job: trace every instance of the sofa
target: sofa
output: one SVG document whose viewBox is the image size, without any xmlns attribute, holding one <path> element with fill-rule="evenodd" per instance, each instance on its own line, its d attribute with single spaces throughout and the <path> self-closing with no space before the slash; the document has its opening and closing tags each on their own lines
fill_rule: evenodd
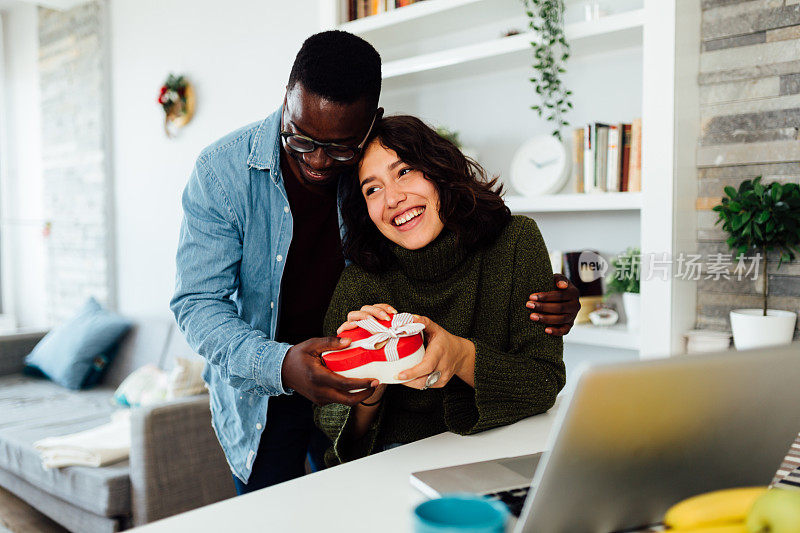
<svg viewBox="0 0 800 533">
<path fill-rule="evenodd" d="M 131 447 L 129 460 L 98 468 L 74 466 L 46 471 L 32 445 L 39 439 L 78 432 L 107 423 L 115 407 L 111 401 L 114 390 L 133 370 L 151 362 L 168 371 L 177 357 L 200 357 L 192 352 L 174 322 L 165 318 L 139 319 L 123 339 L 100 384 L 88 390 L 68 390 L 45 379 L 23 374 L 24 358 L 47 332 L 34 332 L 0 336 L 0 485 L 71 531 L 83 533 L 120 531 L 225 499 L 235 494 L 231 473 L 211 426 L 208 394 L 199 395 L 131 409 Z"/>
</svg>

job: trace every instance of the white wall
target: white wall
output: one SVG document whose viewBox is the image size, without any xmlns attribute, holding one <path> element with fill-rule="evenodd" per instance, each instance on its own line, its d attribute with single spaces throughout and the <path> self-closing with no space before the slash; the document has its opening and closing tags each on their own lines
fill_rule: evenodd
<svg viewBox="0 0 800 533">
<path fill-rule="evenodd" d="M 43 206 L 41 148 L 41 125 L 38 58 L 37 8 L 33 5 L 22 4 L 8 7 L 2 11 L 3 58 L 5 77 L 4 109 L 5 113 L 3 128 L 5 153 L 0 153 L 3 158 L 2 205 L 0 236 L 2 243 L 2 263 L 5 312 L 15 315 L 20 327 L 33 327 L 45 325 L 45 250 L 43 232 Z"/>
<path fill-rule="evenodd" d="M 280 105 L 293 59 L 304 39 L 320 29 L 320 0 L 269 1 L 229 0 L 223 3 L 213 0 L 110 0 L 114 172 L 117 237 L 116 250 L 118 301 L 120 312 L 135 315 L 166 315 L 174 286 L 175 253 L 181 216 L 180 196 L 197 154 L 205 146 L 233 129 L 265 117 Z M 163 129 L 163 113 L 156 102 L 157 92 L 169 72 L 186 74 L 197 90 L 197 111 L 194 119 L 174 140 L 166 139 Z"/>
</svg>

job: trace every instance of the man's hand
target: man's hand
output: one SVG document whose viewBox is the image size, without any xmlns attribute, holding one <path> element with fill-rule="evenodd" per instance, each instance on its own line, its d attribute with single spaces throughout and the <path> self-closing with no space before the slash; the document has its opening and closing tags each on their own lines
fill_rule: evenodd
<svg viewBox="0 0 800 533">
<path fill-rule="evenodd" d="M 537 321 L 547 325 L 545 332 L 552 335 L 563 336 L 569 332 L 580 309 L 579 294 L 578 290 L 563 274 L 553 274 L 557 290 L 531 294 L 530 299 L 525 306 L 534 311 L 530 316 L 531 320 Z"/>
<path fill-rule="evenodd" d="M 349 379 L 334 373 L 325 366 L 320 356 L 325 351 L 342 349 L 349 345 L 350 340 L 336 337 L 327 337 L 323 338 L 313 338 L 291 347 L 284 358 L 282 369 L 282 379 L 284 388 L 291 388 L 318 405 L 337 403 L 352 406 L 370 397 L 374 392 L 378 382 L 372 379 Z M 359 392 L 349 392 L 353 390 L 359 390 Z"/>
</svg>

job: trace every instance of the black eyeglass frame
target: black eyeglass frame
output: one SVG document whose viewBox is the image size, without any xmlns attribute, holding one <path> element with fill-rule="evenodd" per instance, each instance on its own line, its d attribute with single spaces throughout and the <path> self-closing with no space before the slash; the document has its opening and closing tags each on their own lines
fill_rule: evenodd
<svg viewBox="0 0 800 533">
<path fill-rule="evenodd" d="M 336 143 L 319 142 L 312 138 L 304 135 L 281 130 L 280 135 L 283 141 L 292 150 L 299 153 L 311 153 L 320 148 L 324 150 L 327 156 L 337 161 L 342 162 L 350 161 L 356 157 L 362 150 L 370 135 L 376 121 L 378 114 L 377 111 L 374 115 L 366 135 L 360 144 L 356 147 L 348 146 Z M 289 145 L 289 138 L 298 138 L 312 143 L 311 149 L 307 150 L 299 149 L 293 146 Z M 353 152 L 351 156 L 343 158 L 339 155 L 331 154 L 328 150 L 329 146 L 340 149 L 349 150 Z"/>
</svg>

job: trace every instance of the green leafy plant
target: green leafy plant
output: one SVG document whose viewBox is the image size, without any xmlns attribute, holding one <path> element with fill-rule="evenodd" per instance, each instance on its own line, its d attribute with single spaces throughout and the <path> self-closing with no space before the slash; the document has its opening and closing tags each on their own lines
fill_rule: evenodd
<svg viewBox="0 0 800 533">
<path fill-rule="evenodd" d="M 620 293 L 631 293 L 638 294 L 640 290 L 641 262 L 641 253 L 639 248 L 635 247 L 630 247 L 624 252 L 620 254 L 611 261 L 613 271 L 610 276 L 606 279 L 606 295 Z"/>
<path fill-rule="evenodd" d="M 454 144 L 460 149 L 462 148 L 462 144 L 458 132 L 454 131 L 442 126 L 436 128 L 436 133 L 440 136 L 450 141 Z"/>
<path fill-rule="evenodd" d="M 546 120 L 553 122 L 555 127 L 551 134 L 562 141 L 561 129 L 570 124 L 564 117 L 573 106 L 569 99 L 573 92 L 566 89 L 561 79 L 561 75 L 566 72 L 564 64 L 570 56 L 570 47 L 564 35 L 564 0 L 522 0 L 528 19 L 529 28 L 537 34 L 537 38 L 531 42 L 534 52 L 533 75 L 530 79 L 541 102 L 530 107 L 541 117 L 547 115 Z"/>
<path fill-rule="evenodd" d="M 779 255 L 778 269 L 786 261 L 793 261 L 796 253 L 800 253 L 800 186 L 793 183 L 782 184 L 777 181 L 762 185 L 760 176 L 752 180 L 744 180 L 737 189 L 729 185 L 724 188 L 725 195 L 719 204 L 712 209 L 720 215 L 716 224 L 722 223 L 722 228 L 729 236 L 726 242 L 730 248 L 737 251 L 737 259 L 752 251 L 760 253 L 762 259 L 763 313 L 766 317 L 768 293 L 767 252 L 777 251 Z"/>
</svg>

